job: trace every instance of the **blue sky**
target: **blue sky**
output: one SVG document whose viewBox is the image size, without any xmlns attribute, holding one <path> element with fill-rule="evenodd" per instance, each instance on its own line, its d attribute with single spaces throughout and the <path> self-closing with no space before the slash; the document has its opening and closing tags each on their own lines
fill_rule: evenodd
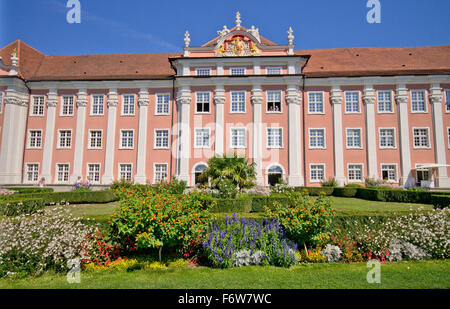
<svg viewBox="0 0 450 309">
<path fill-rule="evenodd" d="M 66 6 L 67 0 L 0 0 L 0 46 L 4 46 L 16 40 L 20 39 L 48 55 L 74 55 L 81 54 L 182 52 L 184 33 L 189 30 L 191 37 L 191 46 L 200 46 L 216 36 L 216 32 L 226 24 L 229 28 L 234 26 L 236 10 L 241 12 L 243 26 L 249 28 L 254 24 L 259 30 L 261 35 L 278 44 L 287 44 L 287 31 L 290 25 L 294 30 L 296 49 L 338 48 L 347 47 L 390 47 L 444 45 L 450 45 L 450 0 L 379 0 L 381 4 L 381 24 L 369 24 L 365 19 L 369 10 L 366 6 L 367 0 L 295 0 L 290 1 L 278 0 L 231 0 L 225 1 L 205 0 L 79 0 L 82 8 L 81 24 L 68 24 L 65 17 L 69 10 Z"/>
</svg>

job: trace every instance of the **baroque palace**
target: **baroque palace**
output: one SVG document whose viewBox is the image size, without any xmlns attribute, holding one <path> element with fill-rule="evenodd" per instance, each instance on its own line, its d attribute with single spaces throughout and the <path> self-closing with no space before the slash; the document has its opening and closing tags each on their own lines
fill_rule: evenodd
<svg viewBox="0 0 450 309">
<path fill-rule="evenodd" d="M 365 182 L 365 178 L 382 179 L 396 186 L 417 186 L 450 188 L 450 77 L 450 46 L 391 48 L 359 48 L 295 50 L 293 30 L 289 28 L 286 45 L 278 45 L 262 37 L 254 26 L 248 29 L 243 27 L 238 12 L 234 28 L 217 31 L 217 37 L 199 47 L 190 46 L 189 32 L 185 34 L 183 53 L 88 55 L 76 56 L 47 56 L 19 40 L 0 49 L 0 184 L 35 184 L 44 176 L 47 184 L 71 184 L 80 176 L 100 185 L 107 185 L 115 180 L 124 179 L 140 183 L 154 183 L 175 177 L 195 186 L 199 174 L 206 168 L 208 159 L 215 155 L 239 154 L 256 164 L 257 182 L 261 185 L 270 185 L 282 178 L 293 186 L 313 186 L 334 177 L 340 185 Z"/>
</svg>

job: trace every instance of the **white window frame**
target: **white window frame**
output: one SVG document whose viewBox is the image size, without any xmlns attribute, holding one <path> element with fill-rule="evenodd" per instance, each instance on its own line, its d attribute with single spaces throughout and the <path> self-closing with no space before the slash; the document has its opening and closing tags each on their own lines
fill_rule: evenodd
<svg viewBox="0 0 450 309">
<path fill-rule="evenodd" d="M 365 181 L 364 176 L 364 164 L 362 163 L 347 163 L 347 178 L 349 183 L 360 183 Z M 350 166 L 360 166 L 361 168 L 361 179 L 353 179 L 353 181 L 350 177 Z"/>
<path fill-rule="evenodd" d="M 391 90 L 378 90 L 376 93 L 377 111 L 378 114 L 393 114 L 394 112 L 395 105 L 394 102 L 394 92 Z M 390 93 L 391 105 L 391 111 L 380 111 L 379 106 L 379 93 L 386 93 L 386 92 Z"/>
<path fill-rule="evenodd" d="M 379 148 L 382 149 L 396 149 L 397 147 L 396 130 L 396 128 L 394 127 L 379 127 L 378 130 L 379 144 Z M 382 140 L 381 133 L 382 130 L 392 130 L 393 132 L 393 146 L 382 146 L 381 141 Z"/>
<path fill-rule="evenodd" d="M 244 127 L 232 127 L 234 128 L 230 128 L 230 148 L 235 149 L 246 149 L 247 147 L 247 129 Z M 243 130 L 244 132 L 244 146 L 240 145 L 233 146 L 233 130 Z"/>
<path fill-rule="evenodd" d="M 90 116 L 103 116 L 105 112 L 105 103 L 106 101 L 105 94 L 91 94 L 91 102 L 90 107 L 91 105 L 90 112 Z M 94 113 L 94 103 L 95 97 L 102 97 L 103 99 L 102 109 L 102 113 Z M 100 106 L 99 104 L 98 106 Z"/>
<path fill-rule="evenodd" d="M 155 93 L 155 114 L 153 115 L 161 116 L 159 115 L 167 116 L 165 115 L 170 115 L 170 106 L 171 98 L 170 93 Z M 168 96 L 167 108 L 167 112 L 164 112 L 164 108 L 161 110 L 163 110 L 162 112 L 158 112 L 158 107 L 160 104 L 163 108 L 165 104 L 163 103 L 159 104 L 158 101 L 158 97 L 160 96 Z"/>
<path fill-rule="evenodd" d="M 417 114 L 424 113 L 428 113 L 428 109 L 427 90 L 425 89 L 410 89 L 410 99 L 411 109 L 411 113 Z M 414 111 L 413 108 L 413 92 L 423 92 L 424 98 L 424 111 Z"/>
<path fill-rule="evenodd" d="M 211 76 L 211 71 L 212 71 L 210 67 L 197 67 L 199 68 L 195 68 L 196 77 L 197 76 Z M 206 74 L 199 74 L 200 70 L 201 71 L 204 70 L 205 72 L 208 71 L 208 73 Z"/>
<path fill-rule="evenodd" d="M 134 94 L 122 94 L 122 101 L 121 116 L 135 116 L 136 112 L 136 95 Z M 129 110 L 130 106 L 128 103 L 128 111 L 129 112 L 125 113 L 125 97 L 132 97 L 133 99 L 133 113 L 130 113 Z"/>
<path fill-rule="evenodd" d="M 282 127 L 267 127 L 266 130 L 266 144 L 268 149 L 283 149 L 284 147 L 283 137 L 284 135 L 284 128 Z M 269 130 L 280 130 L 280 139 L 281 145 L 270 145 L 269 140 Z"/>
<path fill-rule="evenodd" d="M 280 66 L 267 66 L 266 69 L 266 75 L 282 75 L 282 67 Z M 279 73 L 269 73 L 270 70 L 279 70 Z"/>
<path fill-rule="evenodd" d="M 444 102 L 445 108 L 444 106 L 445 113 L 450 113 L 450 89 L 444 89 Z M 447 102 L 447 93 L 449 93 L 449 99 Z"/>
<path fill-rule="evenodd" d="M 326 149 L 326 128 L 308 128 L 308 143 L 309 149 Z M 312 146 L 311 143 L 311 131 L 313 130 L 322 130 L 323 132 L 323 147 L 319 146 Z"/>
<path fill-rule="evenodd" d="M 119 149 L 130 150 L 134 149 L 134 147 L 135 141 L 134 143 L 135 135 L 135 130 L 133 129 L 121 129 L 120 132 L 120 138 L 119 145 Z M 123 146 L 123 133 L 121 133 L 125 131 L 131 131 L 132 133 L 132 146 L 129 146 L 127 142 L 127 146 Z M 128 139 L 129 139 L 128 135 L 127 138 Z"/>
<path fill-rule="evenodd" d="M 309 182 L 312 183 L 321 183 L 321 182 L 326 180 L 326 164 L 324 163 L 310 163 L 309 166 Z M 322 166 L 323 168 L 323 179 L 313 179 L 312 176 L 312 166 Z"/>
<path fill-rule="evenodd" d="M 60 184 L 65 184 L 70 183 L 70 164 L 69 162 L 65 163 L 61 163 L 57 162 L 55 168 L 55 183 Z M 67 175 L 67 179 L 65 182 L 64 180 L 60 181 L 59 178 L 59 165 L 66 165 L 68 166 Z"/>
<path fill-rule="evenodd" d="M 154 163 L 153 168 L 153 184 L 156 184 L 162 181 L 163 180 L 168 180 L 169 174 L 169 164 L 167 163 Z M 166 177 L 164 178 L 159 179 L 161 180 L 156 181 L 156 175 L 157 171 L 156 169 L 157 165 L 165 165 L 166 167 Z"/>
<path fill-rule="evenodd" d="M 24 177 L 24 182 L 27 183 L 35 183 L 39 181 L 40 169 L 40 163 L 38 162 L 26 162 L 25 165 L 26 169 Z M 31 180 L 28 179 L 29 169 L 29 165 L 37 165 L 37 171 L 34 171 L 33 169 L 32 174 L 33 172 L 32 179 L 35 175 L 36 172 L 37 174 L 36 180 L 33 179 Z"/>
<path fill-rule="evenodd" d="M 362 132 L 363 134 L 362 128 L 345 128 L 346 135 L 345 139 L 346 145 L 346 149 L 363 149 L 363 137 Z M 360 142 L 360 146 L 349 146 L 348 143 L 348 131 L 351 130 L 359 130 L 360 134 L 359 135 Z"/>
<path fill-rule="evenodd" d="M 230 67 L 229 70 L 231 76 L 245 76 L 246 74 L 246 69 L 248 68 L 244 67 Z M 234 69 L 235 70 L 243 70 L 243 73 L 241 74 L 233 74 Z"/>
<path fill-rule="evenodd" d="M 42 149 L 43 141 L 43 130 L 41 129 L 29 129 L 28 132 L 28 136 L 27 149 Z M 32 146 L 31 143 L 32 138 L 31 133 L 32 132 L 40 132 L 40 146 Z"/>
<path fill-rule="evenodd" d="M 58 134 L 57 149 L 71 149 L 73 144 L 73 133 L 72 129 L 58 129 Z M 61 146 L 61 132 L 64 131 L 70 131 L 70 145 L 69 147 L 65 146 Z M 66 138 L 67 140 L 67 137 Z"/>
<path fill-rule="evenodd" d="M 196 91 L 195 94 L 195 114 L 211 114 L 211 106 L 212 108 L 211 99 L 211 92 L 207 91 Z M 198 111 L 198 103 L 202 103 L 203 108 L 206 102 L 199 102 L 198 100 L 198 96 L 199 94 L 204 95 L 204 94 L 208 94 L 209 99 L 208 103 L 209 107 L 209 111 L 208 112 L 202 111 Z"/>
<path fill-rule="evenodd" d="M 73 95 L 62 95 L 61 98 L 60 116 L 61 117 L 72 117 L 74 116 L 75 108 L 75 96 Z M 65 100 L 67 98 L 72 98 L 72 113 L 69 113 L 65 114 L 64 112 Z"/>
<path fill-rule="evenodd" d="M 211 129 L 209 128 L 194 128 L 194 148 L 198 149 L 209 148 L 210 148 L 211 140 Z M 198 142 L 197 136 L 198 137 L 197 133 L 198 131 L 202 131 L 203 132 L 207 131 L 208 133 L 208 144 L 206 145 L 205 146 L 203 142 L 204 140 L 204 136 L 202 132 L 201 139 L 201 145 L 200 145 L 196 142 Z"/>
<path fill-rule="evenodd" d="M 348 91 L 344 91 L 344 114 L 361 114 L 361 91 L 357 90 L 350 91 L 350 90 Z M 353 93 L 357 93 L 358 99 L 358 111 L 353 111 L 354 102 L 352 100 L 351 103 L 351 110 L 349 111 L 347 111 L 347 94 L 355 94 Z"/>
<path fill-rule="evenodd" d="M 235 114 L 235 113 L 240 114 L 246 113 L 247 97 L 247 93 L 244 89 L 243 91 L 231 91 L 230 94 L 230 113 Z M 234 93 L 239 93 L 239 94 L 243 93 L 244 95 L 244 101 L 243 103 L 244 109 L 243 111 L 237 110 L 238 111 L 233 111 L 233 104 L 232 97 L 233 99 L 233 94 L 236 94 Z M 241 102 L 237 103 L 240 104 Z M 237 105 L 238 107 L 240 106 L 238 105 Z"/>
<path fill-rule="evenodd" d="M 448 145 L 448 149 L 450 149 L 450 127 L 445 128 L 447 129 L 447 135 Z"/>
<path fill-rule="evenodd" d="M 118 180 L 121 181 L 123 179 L 126 181 L 133 182 L 133 163 L 131 162 L 121 162 L 119 163 L 118 164 Z M 131 170 L 130 171 L 126 171 L 126 173 L 130 172 L 130 179 L 123 178 L 121 176 L 122 170 L 121 171 L 121 166 L 126 166 L 124 165 L 129 165 L 131 166 Z"/>
<path fill-rule="evenodd" d="M 31 99 L 30 97 L 31 102 L 30 107 L 30 111 L 29 116 L 36 117 L 45 117 L 45 104 L 46 100 L 45 95 L 31 95 Z M 35 114 L 34 111 L 35 98 L 43 98 L 42 107 L 42 114 Z"/>
<path fill-rule="evenodd" d="M 166 128 L 155 128 L 154 131 L 154 149 L 169 149 L 170 145 L 170 129 Z M 158 139 L 157 135 L 157 131 L 167 131 L 167 146 L 157 146 L 157 139 Z M 163 145 L 163 142 L 166 137 L 160 137 L 162 140 L 161 145 Z"/>
<path fill-rule="evenodd" d="M 384 180 L 383 177 L 383 166 L 395 166 L 395 178 L 396 179 L 392 180 L 387 179 L 387 182 L 390 183 L 398 183 L 398 164 L 396 163 L 381 163 L 380 166 L 380 170 L 381 174 L 380 175 L 382 180 Z"/>
<path fill-rule="evenodd" d="M 266 93 L 266 113 L 270 114 L 275 113 L 275 114 L 279 114 L 283 112 L 283 103 L 282 105 L 283 99 L 283 92 L 280 90 L 267 90 Z M 269 93 L 278 93 L 280 97 L 279 106 L 280 104 L 280 110 L 278 111 L 272 110 L 274 111 L 269 111 L 269 104 L 270 102 L 277 103 L 277 101 L 270 101 L 269 103 Z"/>
<path fill-rule="evenodd" d="M 325 105 L 324 101 L 325 96 L 324 91 L 307 91 L 307 94 L 306 92 L 308 103 L 307 108 L 308 114 L 316 114 L 321 115 L 325 114 Z M 322 98 L 322 104 L 321 102 L 322 107 L 322 111 L 321 112 L 313 111 L 313 113 L 310 109 L 310 103 L 311 105 L 310 98 L 310 94 L 321 94 Z M 313 103 L 316 105 L 317 105 L 317 103 Z M 317 110 L 316 107 L 315 109 Z"/>
<path fill-rule="evenodd" d="M 412 140 L 413 148 L 416 149 L 431 149 L 431 143 L 430 128 L 428 127 L 413 127 L 412 130 Z M 427 146 L 416 146 L 415 143 L 415 136 L 414 131 L 416 130 L 426 130 L 427 132 Z"/>
<path fill-rule="evenodd" d="M 88 149 L 96 149 L 96 150 L 104 148 L 103 147 L 103 130 L 101 129 L 89 129 L 88 132 Z M 91 144 L 92 138 L 92 132 L 100 132 L 100 139 L 101 145 L 100 147 L 96 146 L 92 146 L 92 142 Z M 96 143 L 95 143 L 96 145 L 98 144 Z M 96 138 L 97 140 L 97 137 Z"/>
<path fill-rule="evenodd" d="M 89 167 L 94 165 L 98 165 L 99 168 L 98 173 L 98 181 L 95 181 L 95 178 L 91 177 L 91 179 L 92 183 L 96 184 L 100 184 L 101 182 L 101 163 L 97 162 L 89 162 L 87 163 L 86 164 L 86 174 L 87 176 L 91 176 Z"/>
</svg>

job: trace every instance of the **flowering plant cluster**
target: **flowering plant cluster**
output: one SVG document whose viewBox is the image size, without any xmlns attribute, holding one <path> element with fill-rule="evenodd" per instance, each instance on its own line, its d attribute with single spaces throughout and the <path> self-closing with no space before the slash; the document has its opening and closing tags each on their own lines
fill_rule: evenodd
<svg viewBox="0 0 450 309">
<path fill-rule="evenodd" d="M 178 250 L 189 247 L 192 242 L 199 242 L 203 235 L 203 231 L 207 229 L 212 217 L 206 209 L 204 194 L 195 191 L 189 195 L 185 195 L 178 197 L 165 194 L 156 194 L 151 191 L 133 190 L 135 189 L 129 188 L 120 203 L 120 208 L 114 212 L 109 221 L 112 227 L 112 231 L 120 237 L 129 237 L 134 243 L 137 249 L 143 249 L 154 248 L 158 249 L 167 248 Z"/>
<path fill-rule="evenodd" d="M 94 234 L 87 234 L 86 238 L 90 241 L 84 245 L 82 264 L 86 264 L 93 263 L 93 265 L 98 266 L 108 265 L 114 261 L 121 258 L 118 256 L 120 255 L 121 247 L 118 243 L 115 243 L 106 237 L 104 235 L 100 230 L 96 230 Z M 133 252 L 133 247 L 128 250 Z"/>
<path fill-rule="evenodd" d="M 317 199 L 311 199 L 308 195 L 306 191 L 300 193 L 296 192 L 286 192 L 285 195 L 288 199 L 287 203 L 274 202 L 274 210 L 267 207 L 265 209 L 265 213 L 267 217 L 272 217 L 278 220 L 286 232 L 288 237 L 300 244 L 312 243 L 314 244 L 323 239 L 328 239 L 329 237 L 326 232 L 332 221 L 332 219 L 336 214 L 331 205 L 331 201 L 323 194 L 319 195 Z"/>
<path fill-rule="evenodd" d="M 84 250 L 92 250 L 93 242 L 85 237 L 88 234 L 95 233 L 96 227 L 82 223 L 80 218 L 75 218 L 71 216 L 67 209 L 58 206 L 58 208 L 41 210 L 32 214 L 24 214 L 16 217 L 4 218 L 0 221 L 0 277 L 9 272 L 14 273 L 39 274 L 48 269 L 53 269 L 56 271 L 67 271 L 67 262 L 71 259 L 82 258 Z"/>
<path fill-rule="evenodd" d="M 283 229 L 277 220 L 273 218 L 271 220 L 263 219 L 259 222 L 243 218 L 239 218 L 235 213 L 232 218 L 225 217 L 223 221 L 214 221 L 205 235 L 203 243 L 205 254 L 209 261 L 214 267 L 223 268 L 227 268 L 235 265 L 256 264 L 281 266 L 288 267 L 297 261 L 295 252 L 298 246 L 288 240 Z"/>
</svg>

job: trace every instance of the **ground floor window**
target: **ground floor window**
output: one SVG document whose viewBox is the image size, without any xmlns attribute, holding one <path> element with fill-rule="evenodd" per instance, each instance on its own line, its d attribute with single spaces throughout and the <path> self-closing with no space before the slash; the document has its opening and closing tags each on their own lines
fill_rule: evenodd
<svg viewBox="0 0 450 309">
<path fill-rule="evenodd" d="M 158 183 L 162 181 L 163 180 L 167 179 L 168 164 L 155 164 L 154 181 L 154 183 Z"/>
<path fill-rule="evenodd" d="M 319 182 L 324 180 L 325 178 L 324 165 L 320 164 L 321 165 L 315 164 L 317 165 L 311 165 L 310 168 L 310 181 L 313 182 Z"/>
<path fill-rule="evenodd" d="M 416 184 L 419 186 L 421 186 L 422 179 L 424 181 L 429 181 L 429 171 L 427 170 L 417 170 L 416 173 Z"/>
<path fill-rule="evenodd" d="M 282 170 L 280 166 L 273 166 L 268 169 L 268 183 L 270 186 L 274 186 L 280 182 L 280 179 L 282 179 L 282 174 L 283 176 Z"/>
<path fill-rule="evenodd" d="M 119 169 L 120 167 L 120 172 L 119 176 L 120 180 L 131 181 L 132 181 L 132 164 L 120 164 Z"/>
<path fill-rule="evenodd" d="M 205 179 L 201 177 L 200 176 L 207 167 L 207 166 L 203 164 L 200 164 L 195 167 L 194 175 L 195 181 L 195 185 L 203 185 L 207 183 L 207 179 Z"/>
<path fill-rule="evenodd" d="M 27 164 L 27 171 L 26 178 L 28 182 L 34 182 L 38 181 L 39 173 L 39 165 L 37 164 Z"/>
<path fill-rule="evenodd" d="M 100 182 L 100 164 L 88 164 L 88 175 L 91 181 L 96 183 Z"/>
<path fill-rule="evenodd" d="M 382 172 L 382 176 L 383 180 L 390 181 L 394 181 L 394 183 L 397 179 L 397 176 L 396 165 L 382 165 L 382 169 L 381 167 Z"/>
<path fill-rule="evenodd" d="M 57 181 L 60 182 L 68 182 L 69 180 L 69 164 L 57 164 Z"/>
<path fill-rule="evenodd" d="M 354 164 L 352 164 L 348 166 L 348 180 L 351 182 L 361 182 L 363 179 L 363 169 L 362 165 Z"/>
</svg>

